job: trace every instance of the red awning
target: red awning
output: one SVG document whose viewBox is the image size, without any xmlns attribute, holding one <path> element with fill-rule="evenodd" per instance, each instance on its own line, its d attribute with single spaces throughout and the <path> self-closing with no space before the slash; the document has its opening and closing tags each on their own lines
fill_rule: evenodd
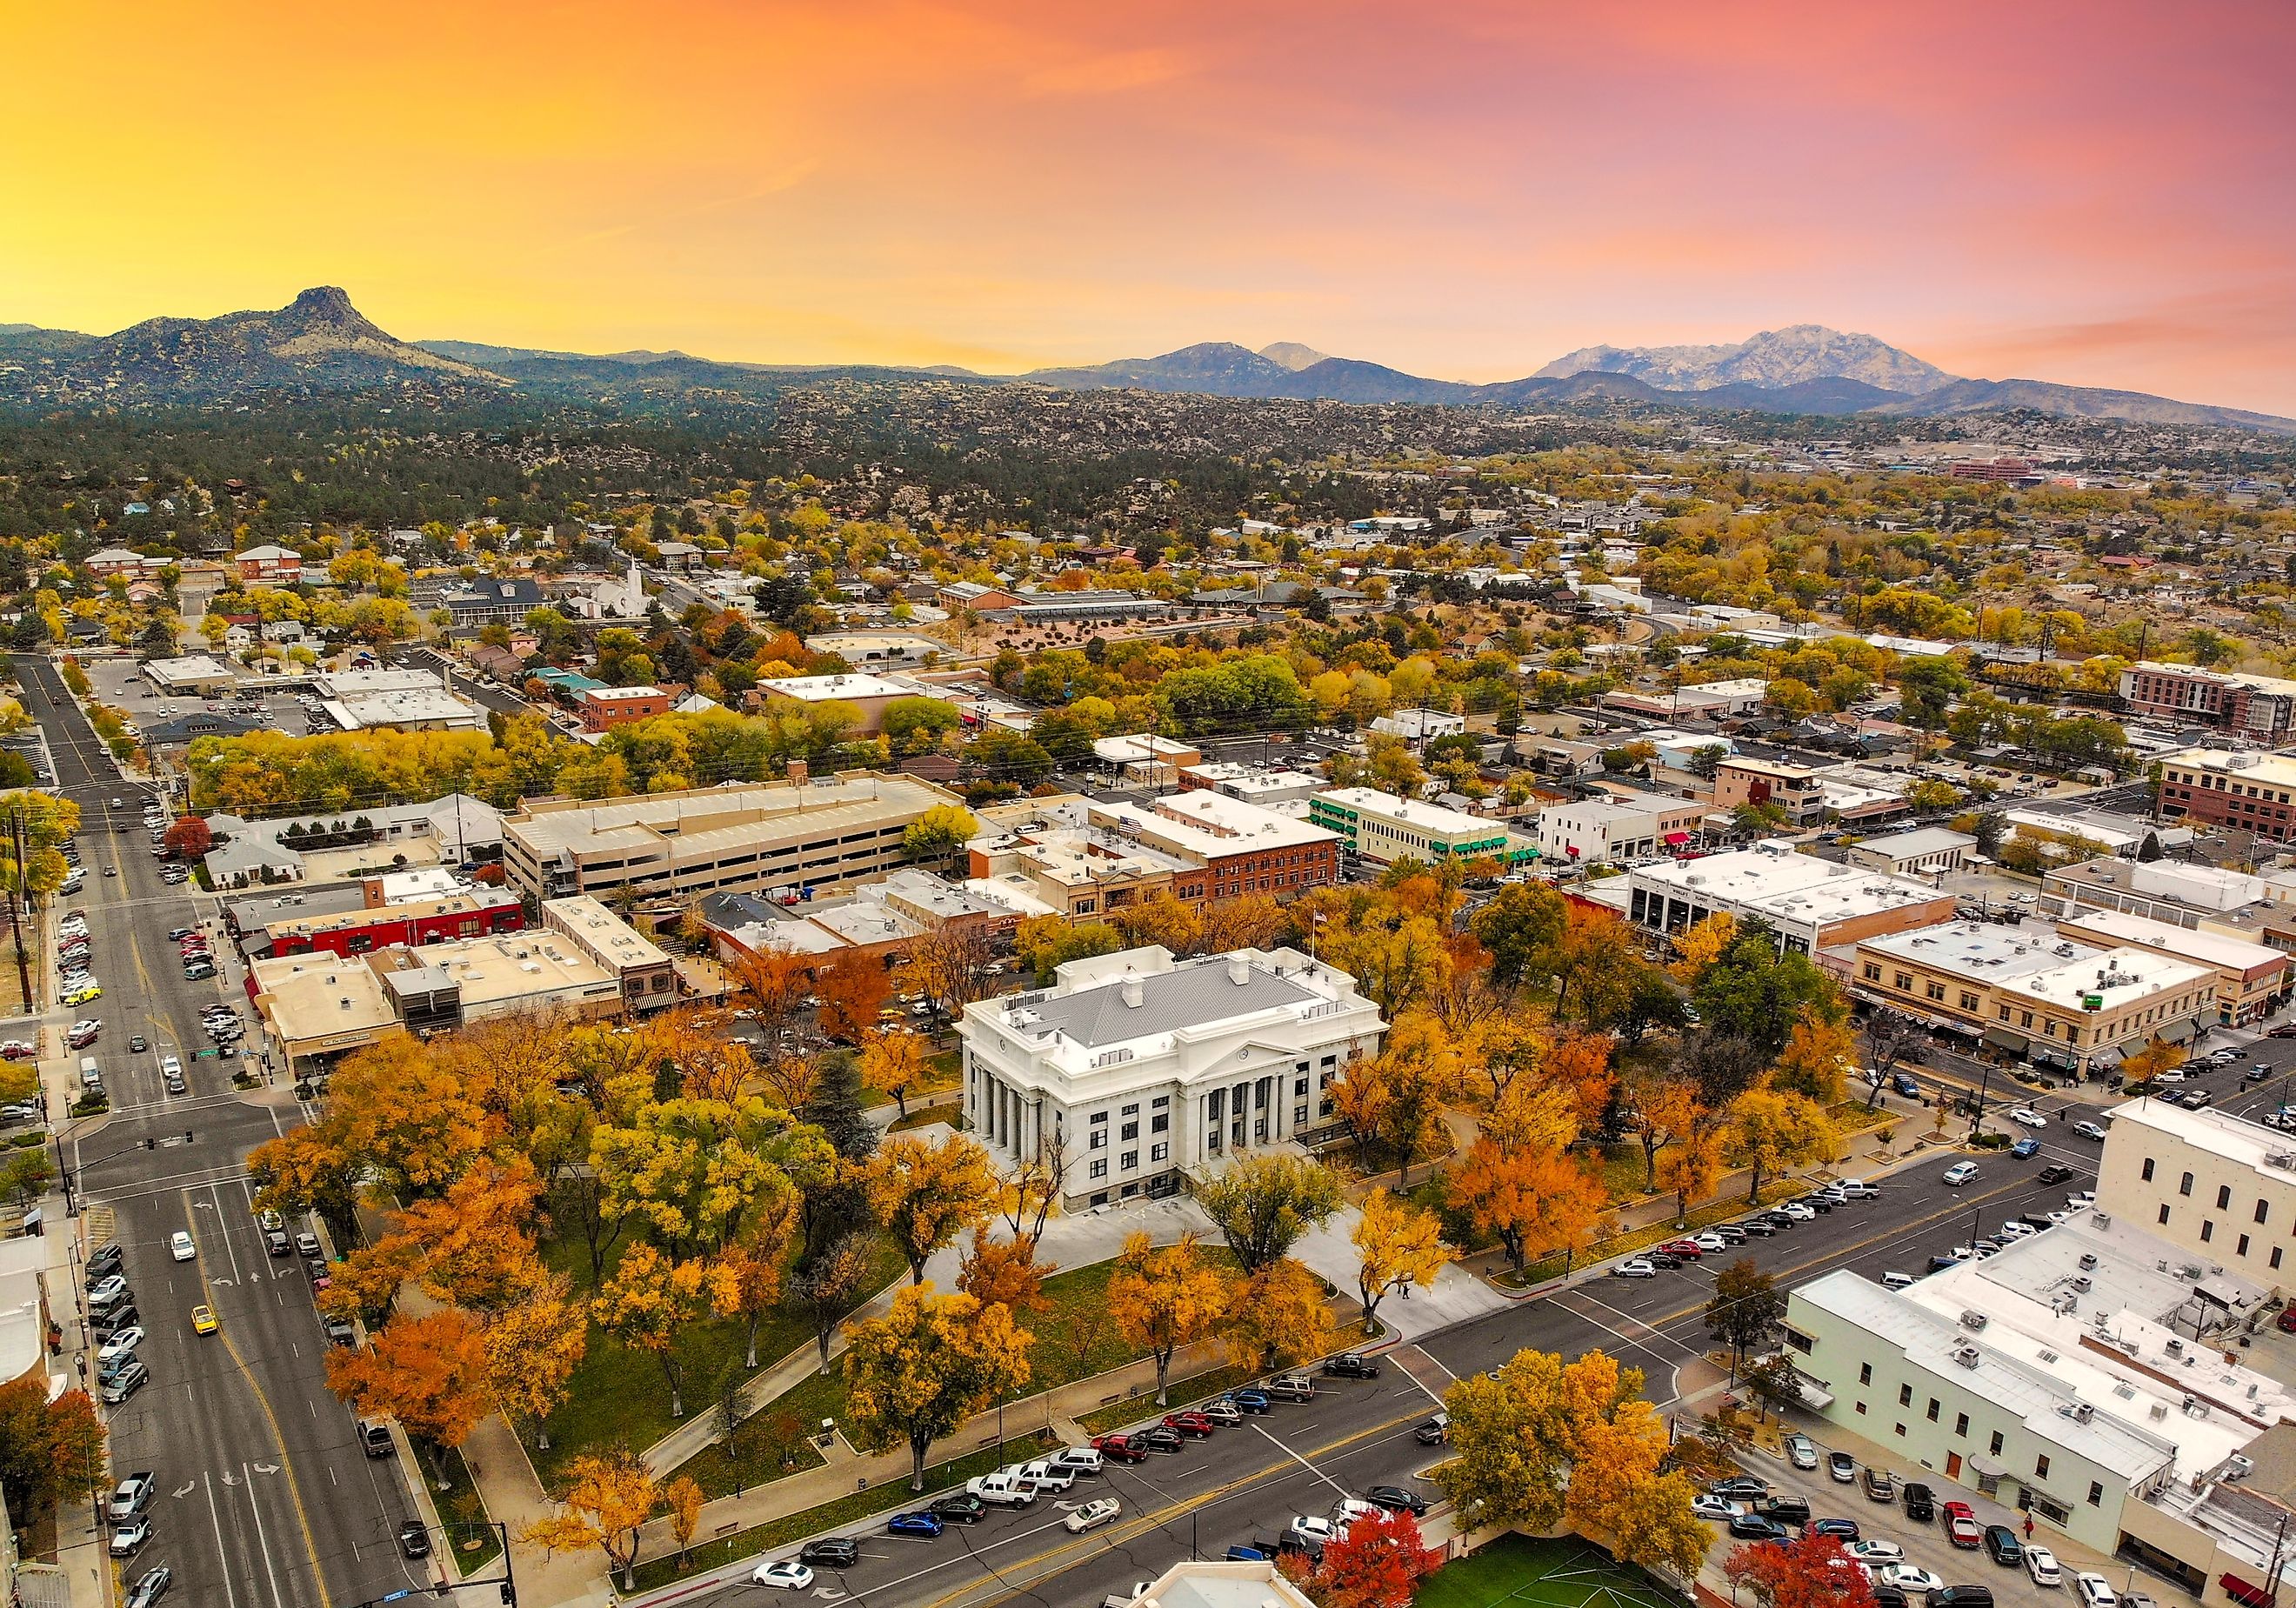
<svg viewBox="0 0 2296 1608">
<path fill-rule="evenodd" d="M 1671 833 L 1664 835 L 1663 841 L 1669 846 L 1679 846 L 1691 841 L 1691 835 L 1685 833 Z"/>
<path fill-rule="evenodd" d="M 2271 1599 L 2268 1592 L 2247 1582 L 2230 1573 L 2220 1575 L 2219 1583 L 2232 1599 L 2251 1608 L 2265 1608 Z"/>
</svg>

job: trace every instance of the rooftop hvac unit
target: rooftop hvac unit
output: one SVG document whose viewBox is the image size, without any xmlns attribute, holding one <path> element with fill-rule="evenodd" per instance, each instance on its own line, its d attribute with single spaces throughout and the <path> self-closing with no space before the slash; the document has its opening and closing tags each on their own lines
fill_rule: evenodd
<svg viewBox="0 0 2296 1608">
<path fill-rule="evenodd" d="M 2185 1280 L 2195 1280 L 2202 1276 L 2203 1269 L 2199 1264 L 2183 1264 L 2179 1269 L 2179 1277 Z"/>
<path fill-rule="evenodd" d="M 2079 1258 L 2079 1266 L 2085 1270 L 2092 1270 L 2097 1266 L 2097 1257 L 2093 1253 L 2085 1252 Z"/>
<path fill-rule="evenodd" d="M 2255 1465 L 2252 1460 L 2243 1454 L 2235 1452 L 2228 1455 L 2219 1478 L 2227 1482 L 2240 1481 L 2254 1472 Z"/>
<path fill-rule="evenodd" d="M 1980 1331 L 1985 1328 L 1988 1320 L 1986 1315 L 1972 1309 L 1965 1309 L 1961 1313 L 1959 1321 L 1964 1327 L 1972 1331 Z"/>
<path fill-rule="evenodd" d="M 2184 1351 L 2184 1341 L 2180 1337 L 2171 1336 L 2165 1341 L 2164 1349 L 2167 1355 L 2173 1358 L 2182 1356 Z"/>
<path fill-rule="evenodd" d="M 2112 1219 L 2109 1214 L 2102 1210 L 2095 1210 L 2093 1218 L 2095 1226 L 2100 1228 L 2109 1228 L 2112 1223 Z"/>
<path fill-rule="evenodd" d="M 2296 1169 L 2296 1153 L 2276 1152 L 2267 1154 L 2264 1159 L 2266 1165 L 2281 1169 Z"/>
<path fill-rule="evenodd" d="M 2093 1285 L 2092 1279 L 2085 1276 L 2077 1276 L 2070 1281 L 2071 1288 L 2078 1292 L 2086 1293 L 2090 1291 Z"/>
<path fill-rule="evenodd" d="M 2091 1422 L 2095 1415 L 2095 1407 L 2089 1403 L 2082 1402 L 2075 1407 L 2072 1416 L 2077 1423 L 2086 1423 Z"/>
<path fill-rule="evenodd" d="M 1980 1359 L 1980 1353 L 1974 1345 L 1964 1344 L 1955 1348 L 1952 1354 L 1953 1360 L 1960 1366 L 1973 1369 L 1978 1366 Z"/>
</svg>

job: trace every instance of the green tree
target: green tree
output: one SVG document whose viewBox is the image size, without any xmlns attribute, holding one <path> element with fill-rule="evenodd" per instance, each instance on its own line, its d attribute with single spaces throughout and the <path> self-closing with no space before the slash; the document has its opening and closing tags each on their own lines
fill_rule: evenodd
<svg viewBox="0 0 2296 1608">
<path fill-rule="evenodd" d="M 1224 1169 L 1195 1178 L 1192 1185 L 1195 1200 L 1220 1231 L 1241 1268 L 1249 1276 L 1283 1259 L 1302 1235 L 1327 1221 L 1344 1202 L 1338 1179 L 1328 1169 L 1308 1158 L 1272 1152 L 1250 1152 Z"/>
<path fill-rule="evenodd" d="M 1720 1270 L 1716 1276 L 1714 1293 L 1704 1312 L 1710 1336 L 1730 1347 L 1734 1358 L 1742 1362 L 1750 1352 L 1763 1344 L 1772 1326 L 1785 1315 L 1786 1302 L 1771 1276 L 1762 1271 L 1751 1259 L 1742 1258 Z"/>
</svg>

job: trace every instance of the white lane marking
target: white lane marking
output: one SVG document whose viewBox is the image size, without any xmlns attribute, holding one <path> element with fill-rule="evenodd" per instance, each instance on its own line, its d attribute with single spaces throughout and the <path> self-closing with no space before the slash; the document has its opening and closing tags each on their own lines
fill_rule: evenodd
<svg viewBox="0 0 2296 1608">
<path fill-rule="evenodd" d="M 280 1591 L 277 1573 L 259 1513 L 259 1500 L 251 1488 L 253 1482 L 250 1479 L 248 1494 L 250 1512 L 253 1517 L 258 1546 L 269 1581 L 275 1608 L 286 1608 Z M 246 1469 L 246 1464 L 242 1463 L 242 1473 Z M 324 1592 L 324 1581 L 319 1586 Z"/>
<path fill-rule="evenodd" d="M 1317 1479 L 1329 1485 L 1344 1498 L 1349 1495 L 1347 1489 L 1292 1448 L 1271 1434 L 1260 1425 L 1255 1423 L 1251 1426 L 1272 1444 L 1283 1451 Z"/>
<path fill-rule="evenodd" d="M 228 1608 L 237 1608 L 236 1596 L 231 1583 L 232 1572 L 211 1483 L 203 1473 L 201 1482 L 205 1486 L 217 1549 L 217 1556 L 220 1565 L 226 1588 Z"/>
</svg>

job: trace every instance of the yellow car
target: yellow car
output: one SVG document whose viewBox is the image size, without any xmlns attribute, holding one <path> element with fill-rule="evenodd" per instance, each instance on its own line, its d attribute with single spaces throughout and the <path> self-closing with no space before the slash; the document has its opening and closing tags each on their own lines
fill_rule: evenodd
<svg viewBox="0 0 2296 1608">
<path fill-rule="evenodd" d="M 203 1304 L 193 1308 L 191 1313 L 192 1325 L 197 1334 L 205 1335 L 216 1333 L 219 1326 L 217 1318 L 210 1308 Z"/>
</svg>

